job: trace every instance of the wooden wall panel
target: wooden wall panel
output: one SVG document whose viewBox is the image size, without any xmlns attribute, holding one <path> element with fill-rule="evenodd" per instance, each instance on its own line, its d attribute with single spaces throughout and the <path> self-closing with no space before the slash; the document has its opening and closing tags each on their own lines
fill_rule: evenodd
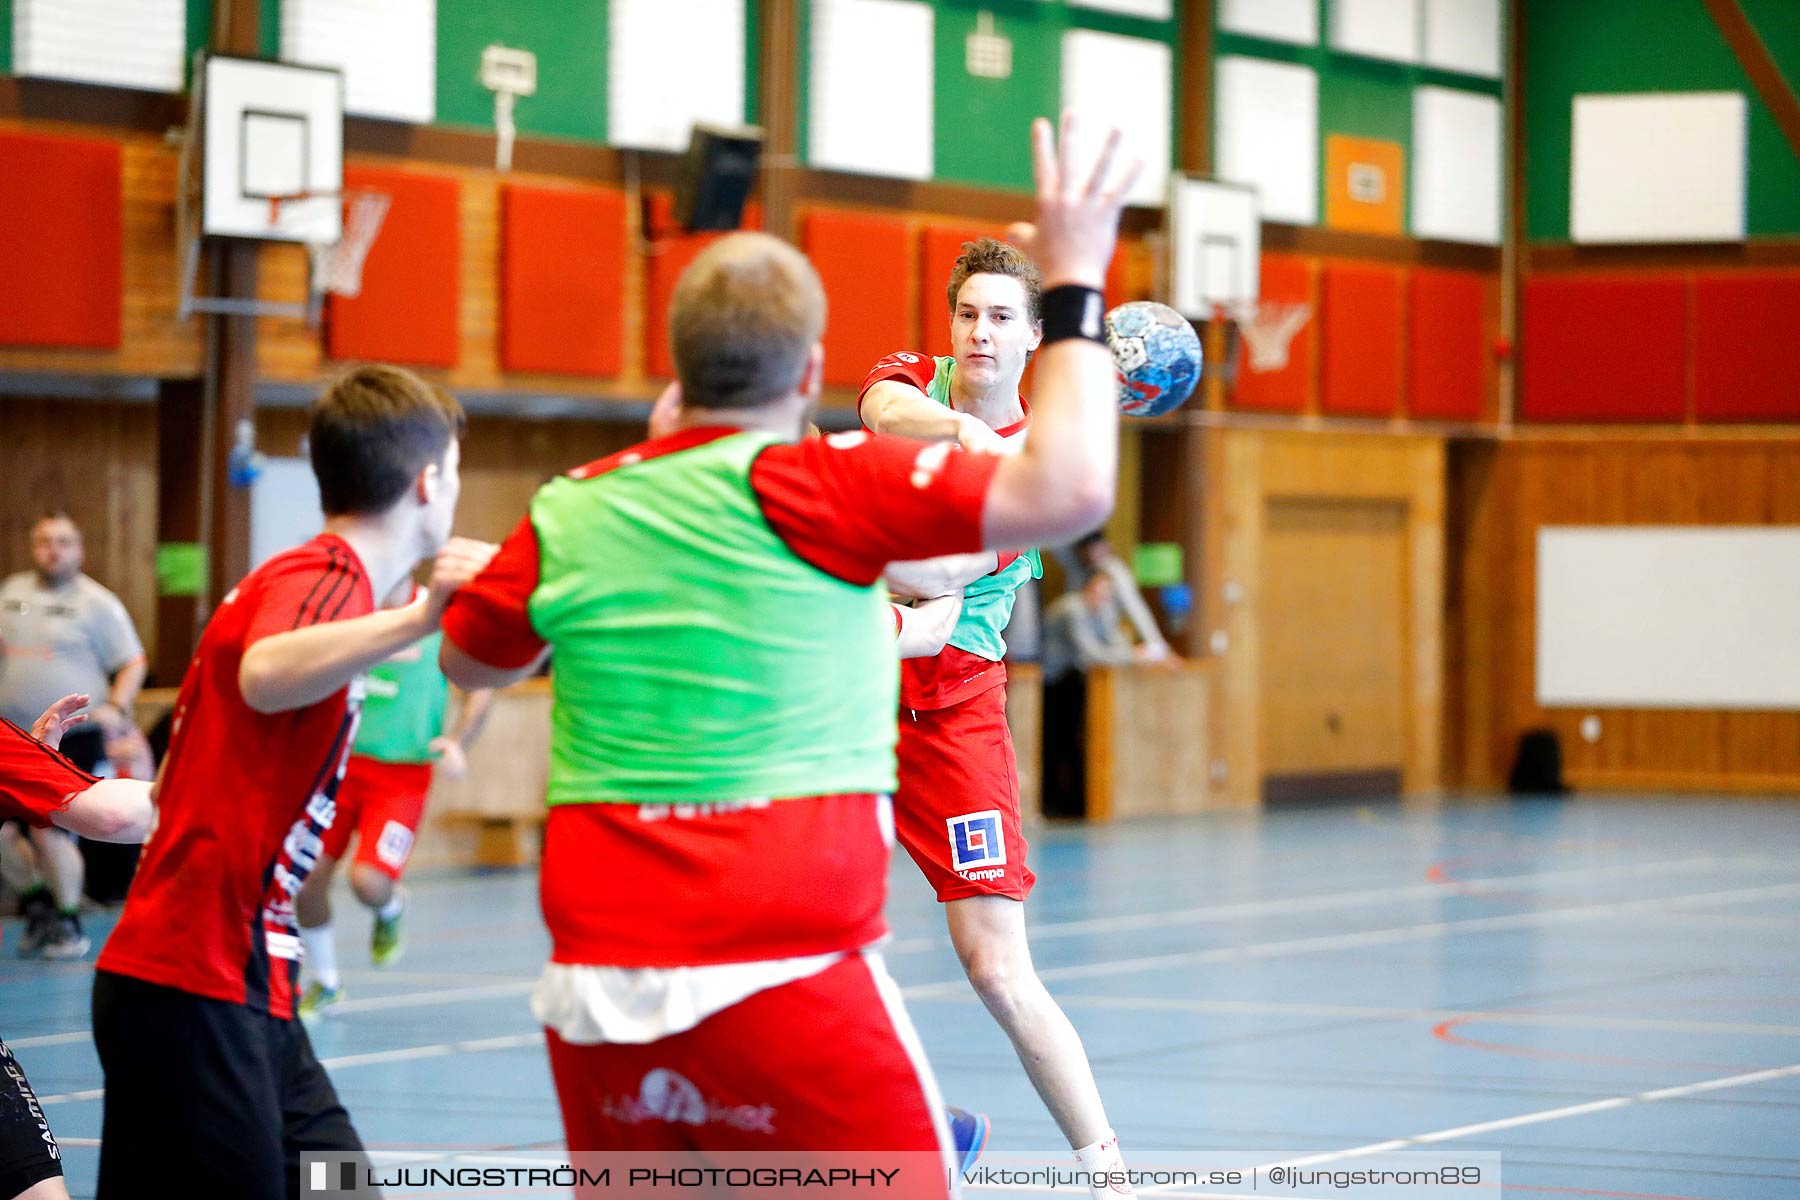
<svg viewBox="0 0 1800 1200">
<path fill-rule="evenodd" d="M 1272 503 L 1291 498 L 1355 506 L 1372 501 L 1402 505 L 1405 525 L 1404 785 L 1409 794 L 1436 788 L 1441 775 L 1443 671 L 1442 599 L 1444 584 L 1444 442 L 1434 438 L 1229 429 L 1218 454 L 1220 503 L 1215 519 L 1222 527 L 1219 562 L 1224 647 L 1213 704 L 1222 722 L 1220 745 L 1226 764 L 1225 803 L 1247 809 L 1260 803 L 1265 751 L 1259 722 L 1266 674 L 1264 622 L 1269 512 Z"/>
<path fill-rule="evenodd" d="M 109 403 L 0 396 L 0 478 L 5 480 L 7 502 L 0 506 L 0 575 L 30 569 L 29 530 L 40 514 L 50 508 L 66 509 L 83 531 L 87 573 L 120 596 L 154 661 L 156 602 L 157 425 L 155 407 L 146 403 Z"/>
<path fill-rule="evenodd" d="M 199 375 L 204 332 L 201 321 L 177 321 L 175 227 L 176 155 L 160 136 L 77 129 L 59 123 L 0 120 L 0 129 L 23 132 L 88 133 L 118 138 L 122 145 L 123 237 L 121 330 L 118 348 L 109 350 L 0 347 L 0 371 L 191 378 Z"/>
<path fill-rule="evenodd" d="M 1561 738 L 1567 774 L 1577 786 L 1800 791 L 1800 717 L 1793 713 L 1539 708 L 1535 698 L 1535 551 L 1537 530 L 1544 525 L 1724 524 L 1769 525 L 1800 522 L 1800 439 L 1723 441 L 1671 440 L 1531 441 L 1454 448 L 1449 539 L 1453 557 L 1447 619 L 1453 629 L 1445 667 L 1453 682 L 1445 749 L 1452 779 L 1467 786 L 1502 786 L 1523 731 L 1540 726 L 1554 729 Z M 1581 739 L 1579 724 L 1589 714 L 1601 718 L 1601 737 L 1592 744 Z"/>
</svg>

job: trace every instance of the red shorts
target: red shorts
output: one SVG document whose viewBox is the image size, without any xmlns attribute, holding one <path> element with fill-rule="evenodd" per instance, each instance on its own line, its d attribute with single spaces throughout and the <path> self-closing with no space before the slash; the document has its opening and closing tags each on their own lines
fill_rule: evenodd
<svg viewBox="0 0 1800 1200">
<path fill-rule="evenodd" d="M 853 954 L 818 974 L 753 994 L 687 1030 L 647 1044 L 572 1044 L 546 1029 L 550 1060 L 570 1152 L 615 1151 L 924 1151 L 945 1155 L 949 1140 L 936 1083 L 895 985 L 879 961 Z"/>
<path fill-rule="evenodd" d="M 359 835 L 355 863 L 373 868 L 397 881 L 405 868 L 422 817 L 432 779 L 431 764 L 390 763 L 353 755 L 338 790 L 334 819 L 322 838 L 323 853 L 341 861 L 353 832 Z"/>
<path fill-rule="evenodd" d="M 931 710 L 901 709 L 899 716 L 898 785 L 894 798 L 896 837 L 936 890 L 940 902 L 980 895 L 1000 895 L 1023 902 L 1036 881 L 1026 862 L 1028 846 L 1022 834 L 1018 777 L 1005 708 L 1006 688 L 998 685 L 947 708 Z"/>
</svg>

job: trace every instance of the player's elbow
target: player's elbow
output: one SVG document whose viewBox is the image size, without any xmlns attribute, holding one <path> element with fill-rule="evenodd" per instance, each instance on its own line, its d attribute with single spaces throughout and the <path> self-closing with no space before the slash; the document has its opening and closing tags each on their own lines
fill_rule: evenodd
<svg viewBox="0 0 1800 1200">
<path fill-rule="evenodd" d="M 149 783 L 130 780 L 101 780 L 77 795 L 56 821 L 58 825 L 93 841 L 120 843 L 137 843 L 143 840 L 148 830 L 152 813 Z"/>
<path fill-rule="evenodd" d="M 1110 518 L 1116 499 L 1116 481 L 1108 475 L 1097 473 L 1080 480 L 1061 492 L 1047 508 L 1045 514 L 1046 521 L 1055 523 L 1055 528 L 1044 535 L 1045 541 L 1076 537 L 1092 532 Z"/>
</svg>

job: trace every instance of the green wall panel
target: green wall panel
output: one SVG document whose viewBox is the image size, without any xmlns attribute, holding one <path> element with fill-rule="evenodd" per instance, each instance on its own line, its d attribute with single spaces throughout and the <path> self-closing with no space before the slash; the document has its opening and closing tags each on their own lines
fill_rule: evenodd
<svg viewBox="0 0 1800 1200">
<path fill-rule="evenodd" d="M 1413 148 L 1412 127 L 1413 91 L 1418 86 L 1435 85 L 1499 97 L 1503 89 L 1499 80 L 1344 54 L 1331 50 L 1326 43 L 1323 5 L 1318 45 L 1300 46 L 1254 38 L 1222 30 L 1215 31 L 1215 56 L 1238 55 L 1299 64 L 1313 69 L 1318 79 L 1319 128 L 1318 133 L 1319 190 L 1318 205 L 1322 225 L 1327 191 L 1325 138 L 1333 134 L 1382 139 L 1399 143 L 1405 156 L 1406 174 L 1401 185 L 1410 191 Z M 1403 219 L 1410 225 L 1410 203 L 1403 208 Z"/>
<path fill-rule="evenodd" d="M 11 0 L 0 0 L 0 73 L 10 73 L 12 69 L 12 33 L 13 17 Z"/>
<path fill-rule="evenodd" d="M 1573 99 L 1576 94 L 1657 91 L 1735 90 L 1746 93 L 1749 99 L 1747 229 L 1751 237 L 1800 234 L 1800 164 L 1700 0 L 1525 0 L 1525 175 L 1528 236 L 1537 241 L 1569 239 Z M 1791 0 L 1743 0 L 1745 9 L 1792 85 L 1800 71 L 1800 5 Z"/>
<path fill-rule="evenodd" d="M 1062 24 L 1052 5 L 1017 3 L 988 9 L 995 16 L 996 31 L 1012 42 L 1012 75 L 1003 81 L 969 76 L 966 67 L 966 39 L 977 27 L 977 9 L 972 5 L 940 4 L 935 19 L 935 55 L 934 146 L 936 175 L 940 180 L 1021 191 L 1033 186 L 1029 130 L 1033 118 L 1056 113 L 1059 101 Z"/>
<path fill-rule="evenodd" d="M 538 58 L 538 91 L 516 102 L 515 120 L 521 134 L 604 141 L 606 132 L 607 79 L 606 74 L 608 13 L 606 0 L 514 0 L 502 5 L 487 0 L 438 0 L 437 118 L 441 123 L 493 128 L 493 96 L 477 80 L 481 51 L 495 42 L 532 51 Z"/>
</svg>

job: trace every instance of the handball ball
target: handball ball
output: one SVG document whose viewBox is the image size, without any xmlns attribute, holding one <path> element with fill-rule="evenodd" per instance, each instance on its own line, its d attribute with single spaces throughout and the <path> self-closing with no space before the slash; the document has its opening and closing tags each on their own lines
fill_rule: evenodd
<svg viewBox="0 0 1800 1200">
<path fill-rule="evenodd" d="M 1129 416 L 1152 417 L 1171 412 L 1187 400 L 1200 380 L 1202 365 L 1202 346 L 1192 325 L 1171 307 L 1152 301 L 1132 301 L 1114 308 L 1106 317 L 1106 334 L 1115 364 L 1120 411 Z"/>
</svg>

